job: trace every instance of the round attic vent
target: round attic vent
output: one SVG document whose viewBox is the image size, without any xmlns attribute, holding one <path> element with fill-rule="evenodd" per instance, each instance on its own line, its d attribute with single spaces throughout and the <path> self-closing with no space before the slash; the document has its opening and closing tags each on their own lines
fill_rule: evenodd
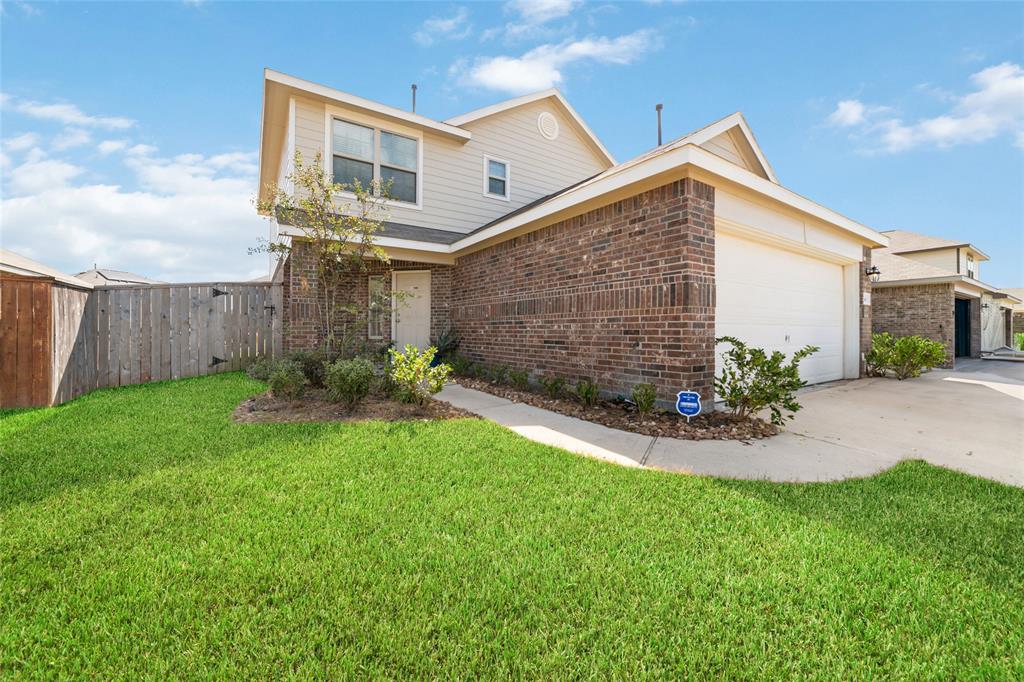
<svg viewBox="0 0 1024 682">
<path fill-rule="evenodd" d="M 549 140 L 556 140 L 559 134 L 559 125 L 557 120 L 553 114 L 545 111 L 540 114 L 537 122 L 539 131 L 543 137 Z"/>
</svg>

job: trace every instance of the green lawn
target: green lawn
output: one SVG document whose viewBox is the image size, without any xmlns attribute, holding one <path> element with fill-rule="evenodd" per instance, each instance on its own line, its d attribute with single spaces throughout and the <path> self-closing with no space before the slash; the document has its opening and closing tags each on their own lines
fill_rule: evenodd
<svg viewBox="0 0 1024 682">
<path fill-rule="evenodd" d="M 792 485 L 735 482 L 621 468 L 540 446 L 484 421 L 346 425 L 235 425 L 228 418 L 233 406 L 262 386 L 235 373 L 212 377 L 98 392 L 61 407 L 0 414 L 0 676 L 207 677 L 663 676 L 868 678 L 881 676 L 1008 678 L 1024 676 L 1024 491 L 916 463 L 907 463 L 877 478 L 840 484 Z"/>
</svg>

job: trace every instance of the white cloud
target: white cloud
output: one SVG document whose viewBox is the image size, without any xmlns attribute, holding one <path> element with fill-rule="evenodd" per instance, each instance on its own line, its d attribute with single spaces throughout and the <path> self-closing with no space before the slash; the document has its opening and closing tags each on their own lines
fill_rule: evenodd
<svg viewBox="0 0 1024 682">
<path fill-rule="evenodd" d="M 156 147 L 144 144 L 137 144 L 126 149 L 126 154 L 136 156 L 143 156 L 155 153 L 159 150 Z"/>
<path fill-rule="evenodd" d="M 126 149 L 128 144 L 127 140 L 104 140 L 97 145 L 97 151 L 103 155 L 108 155 L 112 153 Z"/>
<path fill-rule="evenodd" d="M 15 152 L 27 150 L 37 145 L 39 140 L 38 134 L 29 132 L 13 137 L 5 139 L 0 144 L 5 151 Z"/>
<path fill-rule="evenodd" d="M 464 7 L 459 7 L 451 17 L 433 17 L 424 21 L 421 27 L 412 35 L 415 41 L 424 46 L 429 46 L 441 40 L 460 40 L 469 36 L 472 30 L 472 26 L 468 20 L 468 10 Z"/>
<path fill-rule="evenodd" d="M 63 161 L 45 159 L 29 161 L 13 169 L 10 174 L 10 187 L 13 194 L 18 195 L 31 194 L 43 192 L 50 188 L 61 188 L 66 186 L 67 182 L 83 172 L 82 168 Z M 5 232 L 7 222 L 5 213 Z"/>
<path fill-rule="evenodd" d="M 953 104 L 949 111 L 938 116 L 908 122 L 891 114 L 891 109 L 884 107 L 869 107 L 856 100 L 841 101 L 829 119 L 830 123 L 852 128 L 860 135 L 872 140 L 869 151 L 895 153 L 922 147 L 948 148 L 958 145 L 984 142 L 1002 135 L 1010 135 L 1017 146 L 1024 147 L 1024 69 L 1018 64 L 1006 62 L 980 70 L 969 78 L 975 90 L 965 95 L 950 98 Z"/>
<path fill-rule="evenodd" d="M 257 216 L 251 202 L 256 186 L 255 153 L 232 153 L 209 156 L 193 154 L 172 158 L 140 157 L 125 160 L 139 182 L 135 191 L 113 184 L 56 185 L 53 181 L 54 165 L 31 193 L 1 201 L 5 247 L 71 273 L 90 268 L 92 264 L 137 272 L 165 281 L 206 281 L 218 279 L 247 279 L 267 273 L 267 257 L 248 256 L 246 249 L 268 234 L 268 223 Z M 64 172 L 65 182 L 75 177 Z"/>
<path fill-rule="evenodd" d="M 91 134 L 87 131 L 77 128 L 70 128 L 65 130 L 54 139 L 51 145 L 54 150 L 64 150 L 84 145 L 90 143 L 92 140 Z"/>
<path fill-rule="evenodd" d="M 471 65 L 464 61 L 456 62 L 450 70 L 450 74 L 465 84 L 516 94 L 545 89 L 559 85 L 564 82 L 564 69 L 574 63 L 591 62 L 622 65 L 634 62 L 647 52 L 660 46 L 660 40 L 657 34 L 650 30 L 640 30 L 617 38 L 597 37 L 538 46 L 519 57 L 503 56 L 479 58 Z"/>
<path fill-rule="evenodd" d="M 506 9 L 517 14 L 524 23 L 532 25 L 537 25 L 567 16 L 575 9 L 582 4 L 582 0 L 510 0 L 506 5 Z"/>
<path fill-rule="evenodd" d="M 67 125 L 85 127 L 94 127 L 108 129 L 126 129 L 135 125 L 135 121 L 129 118 L 86 115 L 76 105 L 63 103 L 46 104 L 33 101 L 20 99 L 5 93 L 0 99 L 0 103 L 5 108 L 35 118 L 56 121 Z"/>
</svg>

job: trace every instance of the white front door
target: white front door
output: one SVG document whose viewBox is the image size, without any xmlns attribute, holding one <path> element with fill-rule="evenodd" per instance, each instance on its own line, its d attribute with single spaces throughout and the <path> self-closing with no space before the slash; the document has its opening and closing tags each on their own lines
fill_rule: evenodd
<svg viewBox="0 0 1024 682">
<path fill-rule="evenodd" d="M 423 350 L 430 346 L 430 290 L 431 280 L 429 271 L 396 271 L 394 275 L 394 285 L 393 290 L 397 293 L 394 308 L 394 335 L 395 347 L 400 350 L 408 344 Z"/>
</svg>

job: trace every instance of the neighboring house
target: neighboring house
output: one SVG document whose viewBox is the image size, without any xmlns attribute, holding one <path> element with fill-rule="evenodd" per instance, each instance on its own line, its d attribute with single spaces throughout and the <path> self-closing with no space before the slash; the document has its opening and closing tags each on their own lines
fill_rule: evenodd
<svg viewBox="0 0 1024 682">
<path fill-rule="evenodd" d="M 265 72 L 260 167 L 260 199 L 268 199 L 270 183 L 285 184 L 294 150 L 309 160 L 319 153 L 337 182 L 378 179 L 394 181 L 389 220 L 378 240 L 393 260 L 351 283 L 365 303 L 370 291 L 404 291 L 408 296 L 395 316 L 372 315 L 360 326 L 371 341 L 425 346 L 451 326 L 461 339 L 460 352 L 476 361 L 525 369 L 534 374 L 594 378 L 606 393 L 626 393 L 637 382 L 655 383 L 663 400 L 686 388 L 711 398 L 716 367 L 715 335 L 734 335 L 757 346 L 791 352 L 809 343 L 821 347 L 800 369 L 811 383 L 859 376 L 871 326 L 868 277 L 871 249 L 888 243 L 883 235 L 786 189 L 779 182 L 741 114 L 735 114 L 619 165 L 558 91 L 547 90 L 439 121 L 269 70 Z M 315 345 L 320 337 L 309 281 L 314 269 L 298 240 L 283 271 L 285 330 L 292 347 Z M 281 223 L 281 238 L 301 237 L 301 230 Z"/>
<path fill-rule="evenodd" d="M 95 286 L 116 285 L 147 284 L 162 284 L 162 282 L 129 272 L 109 269 L 100 269 L 94 266 L 94 268 L 77 274 L 77 278 L 88 282 Z"/>
<path fill-rule="evenodd" d="M 1012 304 L 1011 332 L 1015 335 L 1020 333 L 1024 333 L 1024 288 L 1007 288 L 1002 291 L 1022 302 L 1017 302 Z"/>
<path fill-rule="evenodd" d="M 978 357 L 982 354 L 1010 344 L 1012 321 L 1012 305 L 1020 302 L 1019 298 L 985 284 L 980 278 L 980 265 L 990 257 L 970 243 L 942 239 L 903 230 L 883 231 L 889 239 L 889 247 L 874 249 L 871 262 L 881 271 L 880 280 L 873 285 L 873 331 L 904 335 L 919 335 L 942 343 L 946 349 L 946 367 L 953 367 L 956 357 Z"/>
</svg>

